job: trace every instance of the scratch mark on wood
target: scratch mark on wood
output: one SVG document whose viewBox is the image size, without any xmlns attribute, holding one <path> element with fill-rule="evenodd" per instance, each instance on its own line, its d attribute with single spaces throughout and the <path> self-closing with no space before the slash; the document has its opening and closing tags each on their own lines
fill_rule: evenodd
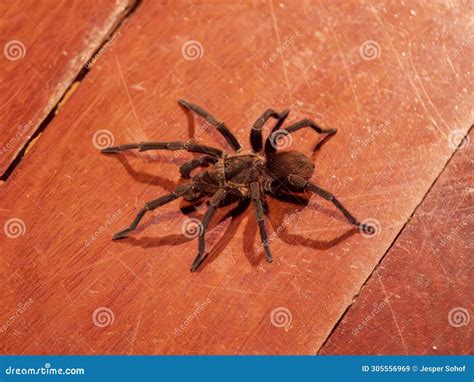
<svg viewBox="0 0 474 382">
<path fill-rule="evenodd" d="M 290 100 L 290 103 L 293 104 L 293 100 L 291 88 L 287 71 L 286 67 L 286 63 L 284 53 L 282 47 L 281 39 L 277 21 L 274 9 L 272 0 L 269 0 L 269 4 L 272 21 L 274 30 L 276 37 L 277 43 L 281 50 L 281 53 L 283 69 L 285 80 L 286 83 L 288 88 Z"/>
<path fill-rule="evenodd" d="M 136 121 L 141 131 L 142 136 L 146 136 L 143 129 L 137 113 L 135 108 L 129 91 L 124 77 L 121 65 L 117 56 L 115 56 L 115 59 L 116 63 L 120 76 L 123 86 L 126 92 L 127 97 Z"/>
<path fill-rule="evenodd" d="M 399 335 L 402 342 L 403 347 L 405 351 L 405 354 L 409 354 L 407 352 L 407 347 L 397 320 L 394 312 L 382 281 L 378 272 L 377 270 L 376 272 L 377 276 L 380 283 L 387 302 L 394 320 Z"/>
<path fill-rule="evenodd" d="M 376 9 L 371 5 L 371 10 L 376 20 L 382 28 L 385 35 L 388 43 L 401 70 L 406 73 L 409 82 L 412 88 L 426 113 L 427 118 L 432 121 L 433 125 L 436 127 L 443 137 L 447 136 L 445 132 L 439 127 L 437 121 L 432 117 L 430 112 L 424 101 L 422 96 L 413 80 L 411 75 L 407 69 L 403 64 L 397 51 L 392 41 L 393 39 L 388 32 Z"/>
<path fill-rule="evenodd" d="M 408 45 L 408 49 L 409 53 L 408 55 L 411 67 L 414 72 L 419 83 L 422 91 L 435 112 L 444 124 L 448 129 L 450 128 L 449 124 L 446 121 L 440 114 L 437 108 L 436 108 L 427 92 L 419 75 L 413 62 L 413 57 L 411 53 L 411 45 L 412 47 L 411 41 Z"/>
</svg>

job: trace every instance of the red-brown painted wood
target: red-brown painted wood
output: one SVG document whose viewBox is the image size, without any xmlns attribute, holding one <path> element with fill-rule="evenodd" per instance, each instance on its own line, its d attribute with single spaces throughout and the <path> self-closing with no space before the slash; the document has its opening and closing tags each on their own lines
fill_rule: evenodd
<svg viewBox="0 0 474 382">
<path fill-rule="evenodd" d="M 63 95 L 79 72 L 83 70 L 88 60 L 122 18 L 132 2 L 127 0 L 113 1 L 70 1 L 64 2 L 52 0 L 42 1 L 29 0 L 25 1 L 9 1 L 1 1 L 0 8 L 0 171 L 1 176 Z"/>
<path fill-rule="evenodd" d="M 473 158 L 472 132 L 461 150 L 457 153 L 382 262 L 373 274 L 359 296 L 319 354 L 417 354 L 422 355 L 473 354 L 474 334 L 472 322 L 474 312 L 473 259 L 473 229 L 474 217 L 472 156 Z"/>
<path fill-rule="evenodd" d="M 33 301 L 1 335 L 0 351 L 8 353 L 123 354 L 313 354 L 317 352 L 456 149 L 456 137 L 464 135 L 472 123 L 473 88 L 470 79 L 472 44 L 462 48 L 463 39 L 470 35 L 468 5 L 419 4 L 339 2 L 311 3 L 289 2 L 223 3 L 144 2 L 120 31 L 121 37 L 100 59 L 2 187 L 0 217 L 2 224 L 16 217 L 25 227 L 18 239 L 2 236 L 1 278 L 5 287 L 1 289 L 0 323 L 8 320 L 20 302 Z M 113 233 L 127 226 L 145 202 L 170 191 L 179 180 L 178 165 L 193 156 L 162 152 L 105 157 L 96 149 L 108 139 L 116 144 L 144 140 L 186 140 L 194 130 L 198 141 L 220 146 L 225 141 L 196 118 L 194 127 L 188 128 L 188 119 L 175 102 L 182 97 L 203 105 L 228 124 L 248 151 L 250 126 L 267 107 L 292 109 L 288 122 L 310 117 L 322 125 L 340 129 L 314 158 L 317 170 L 312 180 L 331 191 L 360 219 L 377 219 L 382 230 L 373 238 L 365 238 L 352 229 L 333 206 L 315 197 L 306 209 L 270 199 L 270 213 L 267 222 L 275 261 L 269 265 L 263 259 L 253 212 L 249 210 L 234 219 L 223 219 L 227 211 L 219 211 L 206 238 L 210 256 L 201 271 L 191 275 L 188 269 L 197 251 L 197 241 L 181 234 L 186 218 L 175 201 L 146 216 L 140 229 L 129 240 L 110 242 Z M 295 135 L 289 148 L 309 152 L 317 138 L 315 132 L 303 131 Z M 114 319 L 104 327 L 94 311 Z M 446 59 L 456 47 L 458 52 L 446 66 Z M 202 208 L 189 217 L 202 218 Z"/>
</svg>

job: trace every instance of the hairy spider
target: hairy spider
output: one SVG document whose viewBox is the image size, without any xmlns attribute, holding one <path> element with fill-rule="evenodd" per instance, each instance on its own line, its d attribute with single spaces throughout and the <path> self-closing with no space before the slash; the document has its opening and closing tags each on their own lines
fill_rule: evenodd
<svg viewBox="0 0 474 382">
<path fill-rule="evenodd" d="M 344 215 L 350 223 L 369 233 L 374 233 L 374 227 L 359 222 L 338 200 L 333 194 L 308 181 L 314 170 L 314 166 L 308 157 L 297 151 L 278 151 L 278 142 L 287 135 L 307 127 L 325 136 L 312 150 L 317 151 L 329 137 L 336 133 L 337 129 L 323 129 L 311 120 L 305 119 L 292 124 L 284 129 L 280 129 L 290 110 L 279 113 L 269 108 L 254 124 L 250 132 L 251 153 L 241 153 L 241 145 L 223 122 L 218 120 L 201 107 L 180 99 L 177 103 L 187 111 L 192 111 L 204 118 L 222 134 L 236 154 L 228 154 L 220 149 L 190 142 L 144 142 L 120 145 L 103 149 L 102 153 L 113 154 L 132 149 L 140 151 L 155 150 L 182 150 L 204 154 L 198 158 L 187 161 L 180 168 L 181 176 L 191 181 L 178 186 L 169 194 L 148 202 L 138 213 L 130 226 L 114 235 L 113 240 L 124 238 L 137 228 L 138 224 L 147 211 L 151 211 L 180 197 L 192 202 L 208 196 L 210 199 L 199 230 L 199 238 L 198 253 L 191 266 L 191 271 L 195 271 L 205 258 L 205 232 L 217 209 L 233 202 L 248 202 L 252 201 L 267 262 L 273 261 L 264 224 L 264 216 L 267 212 L 266 194 L 275 197 L 290 196 L 294 193 L 310 191 L 333 203 Z M 271 118 L 277 120 L 263 147 L 262 132 L 263 125 Z M 191 171 L 199 167 L 209 168 L 191 177 Z"/>
</svg>

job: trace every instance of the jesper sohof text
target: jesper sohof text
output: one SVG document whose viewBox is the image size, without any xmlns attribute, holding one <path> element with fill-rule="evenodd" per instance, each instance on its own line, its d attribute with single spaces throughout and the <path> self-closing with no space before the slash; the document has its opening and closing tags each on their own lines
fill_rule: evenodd
<svg viewBox="0 0 474 382">
<path fill-rule="evenodd" d="M 466 371 L 466 367 L 465 365 L 461 366 L 451 366 L 448 365 L 444 366 L 422 366 L 419 370 L 419 372 L 435 373 L 454 372 L 464 372 Z"/>
</svg>

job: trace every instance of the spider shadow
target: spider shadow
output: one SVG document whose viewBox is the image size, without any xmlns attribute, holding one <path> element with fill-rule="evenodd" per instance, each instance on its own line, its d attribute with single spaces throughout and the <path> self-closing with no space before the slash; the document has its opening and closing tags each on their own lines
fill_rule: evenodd
<svg viewBox="0 0 474 382">
<path fill-rule="evenodd" d="M 218 133 L 216 129 L 209 124 L 203 117 L 198 117 L 190 110 L 186 108 L 179 104 L 179 106 L 186 116 L 188 125 L 188 140 L 196 140 L 204 133 L 210 136 L 215 142 L 210 146 L 224 148 L 225 150 L 229 147 L 228 143 L 221 134 Z M 204 121 L 204 123 L 198 125 L 196 130 L 196 118 Z"/>
<path fill-rule="evenodd" d="M 234 235 L 241 221 L 240 216 L 245 209 L 248 203 L 242 202 L 228 211 L 222 209 L 217 213 L 213 223 L 208 226 L 207 234 L 227 219 L 232 218 L 231 222 L 221 237 L 213 247 L 214 247 L 205 257 L 205 259 L 197 271 L 199 272 L 209 261 L 214 259 L 217 255 L 223 251 Z M 161 237 L 145 237 L 137 238 L 130 236 L 124 239 L 124 242 L 144 249 L 165 246 L 174 246 L 191 241 L 196 241 L 199 239 L 191 237 L 189 238 L 182 234 L 174 234 Z M 196 208 L 204 203 L 203 199 L 193 203 L 184 203 L 180 206 L 181 212 L 185 215 L 194 217 L 202 220 L 204 214 Z M 154 224 L 166 223 L 170 217 L 160 215 L 158 219 L 151 219 L 140 225 L 135 232 L 136 235 L 145 230 L 150 226 Z"/>
<path fill-rule="evenodd" d="M 250 204 L 250 199 L 245 199 L 240 202 L 238 202 L 236 206 L 229 211 L 224 214 L 224 216 L 219 219 L 219 224 L 220 224 L 229 218 L 231 218 L 231 222 L 224 232 L 221 237 L 213 246 L 209 253 L 205 257 L 201 265 L 196 271 L 199 272 L 212 263 L 226 248 L 234 236 L 238 228 L 244 217 L 244 213 L 247 211 Z"/>
<path fill-rule="evenodd" d="M 264 253 L 254 213 L 249 199 L 245 199 L 232 207 L 220 209 L 208 228 L 207 233 L 212 231 L 230 217 L 231 222 L 215 243 L 206 242 L 206 246 L 213 246 L 205 257 L 197 272 L 201 271 L 215 260 L 223 253 L 234 236 L 245 216 L 249 217 L 243 233 L 243 252 L 250 264 L 255 267 L 265 260 Z M 267 217 L 277 236 L 270 235 L 270 244 L 275 237 L 291 246 L 302 246 L 318 250 L 327 250 L 341 243 L 358 232 L 357 228 L 352 228 L 340 235 L 330 240 L 320 240 L 297 234 L 292 234 L 287 231 L 288 217 L 295 216 L 308 209 L 308 200 L 297 196 L 292 195 L 288 197 L 268 198 L 270 212 Z M 127 243 L 145 249 L 165 246 L 174 246 L 197 240 L 197 238 L 189 238 L 180 233 L 161 237 L 145 237 L 137 238 L 131 236 L 123 240 Z M 205 200 L 199 200 L 193 203 L 182 203 L 180 207 L 181 211 L 184 215 L 195 217 L 201 220 L 204 214 L 198 207 L 203 204 Z M 140 226 L 134 233 L 139 234 L 152 224 L 165 224 L 171 217 L 160 214 L 159 216 L 149 220 Z M 335 211 L 323 209 L 317 212 L 333 216 L 338 215 Z M 274 250 L 274 256 L 279 256 Z"/>
<path fill-rule="evenodd" d="M 153 174 L 146 172 L 140 171 L 136 171 L 131 165 L 129 161 L 129 153 L 125 154 L 112 156 L 121 162 L 123 166 L 129 175 L 136 181 L 140 183 L 151 185 L 159 186 L 166 190 L 166 191 L 171 192 L 176 188 L 176 183 L 170 180 L 159 175 Z M 164 157 L 160 157 L 162 163 L 167 161 Z"/>
<path fill-rule="evenodd" d="M 138 158 L 147 163 L 154 163 L 158 162 L 165 163 L 172 163 L 178 166 L 178 167 L 187 161 L 198 156 L 196 153 L 190 153 L 193 155 L 189 158 L 181 158 L 158 155 L 155 154 L 149 157 L 141 155 L 141 153 L 134 151 L 136 152 L 124 152 L 119 155 L 113 155 L 114 158 L 118 159 L 130 176 L 137 182 L 145 184 L 160 186 L 170 193 L 175 189 L 176 184 L 168 179 L 158 175 L 136 170 L 132 167 L 129 161 L 129 158 Z M 195 119 L 193 113 L 180 105 L 187 118 L 189 140 L 196 139 L 196 128 Z M 201 130 L 206 131 L 212 136 L 216 138 L 214 129 L 207 129 L 204 124 L 197 133 L 202 134 Z M 220 135 L 217 136 L 218 145 L 225 145 L 225 141 L 223 142 Z M 187 181 L 180 177 L 178 184 Z"/>
<path fill-rule="evenodd" d="M 297 200 L 293 200 L 297 195 L 289 195 L 287 202 L 295 205 L 299 205 L 301 208 L 293 208 L 286 206 L 278 211 L 280 213 L 274 213 L 268 217 L 279 239 L 288 244 L 293 246 L 298 245 L 318 250 L 327 250 L 339 244 L 359 232 L 359 229 L 349 225 L 339 211 L 331 208 L 325 208 L 314 202 L 309 205 L 309 200 L 297 196 Z M 297 216 L 304 212 L 308 213 L 312 212 L 318 214 L 329 216 L 334 219 L 340 221 L 344 224 L 347 224 L 350 228 L 343 233 L 330 240 L 320 240 L 298 234 L 292 234 L 287 231 L 287 226 L 292 224 L 290 220 L 296 220 Z M 275 198 L 270 203 L 276 203 Z M 301 204 L 301 198 L 306 202 Z M 312 207 L 317 205 L 316 210 Z M 282 229 L 277 228 L 282 227 Z"/>
<path fill-rule="evenodd" d="M 321 240 L 310 238 L 297 234 L 288 233 L 286 228 L 287 222 L 287 217 L 304 212 L 308 204 L 308 199 L 297 195 L 281 195 L 277 197 L 269 198 L 269 213 L 267 218 L 277 234 L 276 236 L 285 243 L 293 246 L 297 245 L 318 250 L 327 250 L 339 244 L 360 231 L 356 228 L 351 228 L 342 234 L 330 240 Z M 265 256 L 258 229 L 257 222 L 252 207 L 249 200 L 241 203 L 221 219 L 221 222 L 230 216 L 233 220 L 219 241 L 215 244 L 198 270 L 199 271 L 214 261 L 223 252 L 235 233 L 240 223 L 243 219 L 245 212 L 248 217 L 248 221 L 244 229 L 243 236 L 243 252 L 250 264 L 255 267 L 265 260 Z M 338 215 L 335 211 L 323 209 L 319 212 L 333 216 Z M 278 253 L 273 252 L 274 256 L 278 256 Z M 283 229 L 278 229 L 278 227 L 283 227 Z"/>
</svg>

